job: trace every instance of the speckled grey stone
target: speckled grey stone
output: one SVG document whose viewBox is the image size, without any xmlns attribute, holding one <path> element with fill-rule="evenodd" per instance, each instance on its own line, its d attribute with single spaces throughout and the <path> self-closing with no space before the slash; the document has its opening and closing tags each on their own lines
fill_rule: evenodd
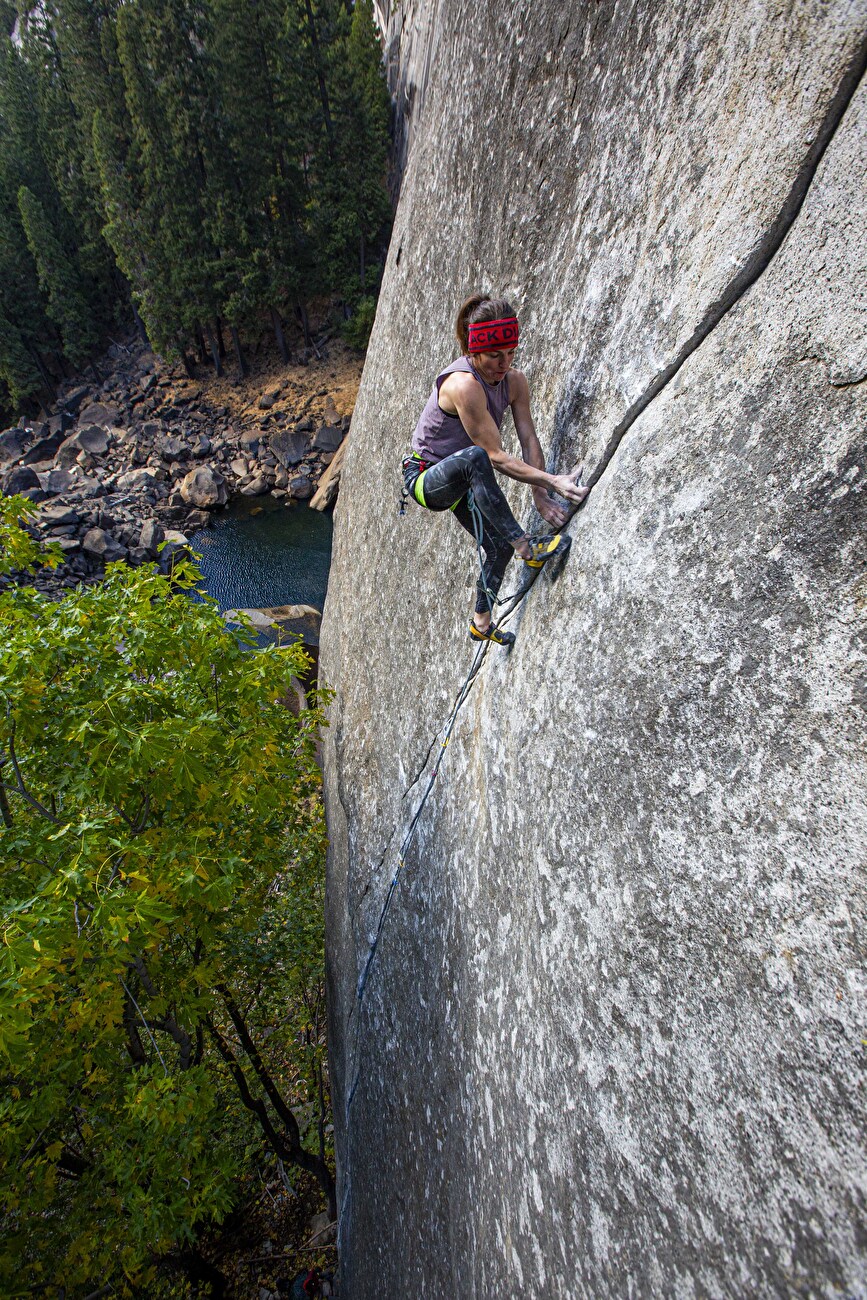
<svg viewBox="0 0 867 1300">
<path fill-rule="evenodd" d="M 349 1300 L 385 1295 L 609 1299 L 866 1296 L 863 1037 L 867 658 L 864 476 L 867 93 L 860 87 L 867 9 L 863 3 L 510 5 L 473 8 L 443 3 L 401 6 L 414 112 L 407 169 L 378 313 L 346 452 L 321 646 L 321 673 L 338 690 L 323 751 L 331 847 L 327 904 L 332 1065 L 340 1173 L 342 1277 Z M 572 557 L 556 584 L 542 578 L 515 621 L 515 651 L 492 651 L 460 720 L 393 901 L 360 1014 L 354 995 L 435 734 L 472 659 L 465 627 L 474 575 L 473 549 L 449 517 L 396 512 L 399 461 L 436 370 L 451 358 L 449 330 L 456 302 L 478 285 L 513 295 L 525 325 L 521 351 L 543 445 L 561 469 L 584 457 L 595 489 L 571 525 Z M 530 525 L 528 492 L 511 484 L 510 501 Z"/>
</svg>

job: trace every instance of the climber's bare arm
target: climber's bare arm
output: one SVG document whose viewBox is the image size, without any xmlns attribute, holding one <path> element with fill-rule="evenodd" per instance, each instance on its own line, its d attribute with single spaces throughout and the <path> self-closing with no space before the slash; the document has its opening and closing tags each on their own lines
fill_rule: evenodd
<svg viewBox="0 0 867 1300">
<path fill-rule="evenodd" d="M 440 404 L 447 412 L 452 406 L 472 441 L 487 451 L 495 470 L 545 493 L 550 490 L 577 504 L 585 497 L 586 490 L 578 487 L 573 475 L 551 475 L 545 471 L 540 446 L 533 430 L 533 439 L 538 452 L 537 463 L 511 456 L 503 448 L 500 433 L 488 410 L 483 388 L 473 376 L 463 372 L 455 372 L 444 381 L 440 388 Z M 529 402 L 527 398 L 527 416 L 529 419 Z"/>
<path fill-rule="evenodd" d="M 524 460 L 530 465 L 544 469 L 544 459 L 531 414 L 528 382 L 522 372 L 512 370 L 509 375 L 511 403 L 514 421 Z M 560 476 L 549 476 L 566 482 L 573 488 L 570 493 L 561 486 L 550 488 L 537 485 L 533 486 L 534 503 L 540 515 L 549 523 L 556 527 L 562 527 L 568 519 L 568 511 L 550 497 L 548 492 L 552 490 L 574 504 L 580 503 L 590 490 L 578 485 L 580 469 L 571 474 Z"/>
</svg>

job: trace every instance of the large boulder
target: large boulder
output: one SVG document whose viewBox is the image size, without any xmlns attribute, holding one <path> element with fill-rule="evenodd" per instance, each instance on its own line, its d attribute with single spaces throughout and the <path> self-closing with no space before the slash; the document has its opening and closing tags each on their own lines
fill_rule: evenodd
<svg viewBox="0 0 867 1300">
<path fill-rule="evenodd" d="M 226 504 L 228 498 L 228 491 L 225 480 L 219 472 L 208 466 L 200 466 L 188 472 L 181 482 L 180 493 L 187 503 L 198 507 L 209 509 Z"/>
<path fill-rule="evenodd" d="M 58 434 L 65 435 L 73 428 L 75 421 L 73 416 L 68 410 L 60 410 L 49 417 L 47 424 L 37 436 L 45 436 L 48 434 Z"/>
<path fill-rule="evenodd" d="M 4 496 L 23 495 L 29 495 L 34 491 L 38 492 L 42 490 L 39 478 L 34 470 L 29 467 L 20 466 L 7 471 L 2 479 L 2 490 Z"/>
<path fill-rule="evenodd" d="M 165 575 L 171 575 L 176 563 L 189 557 L 189 541 L 185 534 L 177 530 L 168 529 L 165 534 L 165 543 L 162 547 L 159 554 L 159 572 Z"/>
<path fill-rule="evenodd" d="M 190 454 L 190 449 L 184 440 L 174 435 L 168 435 L 160 438 L 158 449 L 160 454 L 165 460 L 174 461 L 187 458 Z"/>
<path fill-rule="evenodd" d="M 55 459 L 58 468 L 69 468 L 77 459 L 81 451 L 96 457 L 105 455 L 109 447 L 109 437 L 105 429 L 98 425 L 84 425 L 65 439 L 59 446 L 56 452 Z"/>
<path fill-rule="evenodd" d="M 270 435 L 269 442 L 270 449 L 279 462 L 287 469 L 295 466 L 301 461 L 310 449 L 310 442 L 308 437 L 300 431 L 280 431 Z"/>
<path fill-rule="evenodd" d="M 120 475 L 117 479 L 116 484 L 117 491 L 131 492 L 150 490 L 157 486 L 158 481 L 151 471 L 145 468 L 137 468 Z"/>
<path fill-rule="evenodd" d="M 145 552 L 148 558 L 153 559 L 157 557 L 160 544 L 164 541 L 165 537 L 164 529 L 157 519 L 151 518 L 143 523 L 138 543 L 139 547 Z"/>
<path fill-rule="evenodd" d="M 46 461 L 53 460 L 64 440 L 64 434 L 59 431 L 38 439 L 27 451 L 22 458 L 22 464 L 31 465 Z"/>
<path fill-rule="evenodd" d="M 25 437 L 23 430 L 15 428 L 0 433 L 0 465 L 13 463 L 19 460 L 24 453 Z"/>
<path fill-rule="evenodd" d="M 313 443 L 314 449 L 324 452 L 334 452 L 340 447 L 345 435 L 343 428 L 335 424 L 326 424 L 321 426 L 314 438 Z"/>
<path fill-rule="evenodd" d="M 240 608 L 225 611 L 223 617 L 230 624 L 240 622 L 241 616 L 248 620 L 257 633 L 271 634 L 274 640 L 286 642 L 300 638 L 305 645 L 318 646 L 321 612 L 311 605 L 299 604 L 283 606 L 258 608 Z"/>
<path fill-rule="evenodd" d="M 53 495 L 69 492 L 76 486 L 76 480 L 70 471 L 65 469 L 53 469 L 41 476 L 41 483 L 46 492 Z"/>
<path fill-rule="evenodd" d="M 238 440 L 239 448 L 250 455 L 255 457 L 258 452 L 260 444 L 264 436 L 263 432 L 260 428 L 256 427 L 243 430 Z"/>
<path fill-rule="evenodd" d="M 344 441 L 321 477 L 315 494 L 310 502 L 311 507 L 318 510 L 325 510 L 336 500 L 347 446 L 348 442 Z"/>
<path fill-rule="evenodd" d="M 479 5 L 420 3 L 380 8 L 398 103 L 412 105 L 397 134 L 412 141 L 343 472 L 322 636 L 321 678 L 337 691 L 323 742 L 330 848 L 326 897 L 331 1062 L 339 1180 L 341 1287 L 355 1300 L 393 1294 L 514 1298 L 534 1293 L 579 1300 L 867 1296 L 863 1000 L 867 779 L 864 755 L 867 525 L 864 287 L 867 282 L 867 8 L 853 0 L 655 3 Z M 474 661 L 468 638 L 476 548 L 447 512 L 395 511 L 401 458 L 435 376 L 453 357 L 450 322 L 460 301 L 475 288 L 505 293 L 520 313 L 533 412 L 549 467 L 565 473 L 583 459 L 592 492 L 569 526 L 572 554 L 556 582 L 544 570 L 507 626 L 518 635 L 511 653 L 490 647 L 442 754 L 439 736 Z M 500 478 L 522 527 L 540 530 L 526 486 Z M 522 581 L 513 561 L 503 595 Z M 418 813 L 433 768 L 440 777 Z M 520 454 L 510 422 L 504 445 Z"/>
<path fill-rule="evenodd" d="M 78 525 L 81 521 L 81 517 L 74 507 L 60 505 L 43 507 L 40 511 L 38 518 L 41 525 L 48 528 L 52 527 Z"/>
<path fill-rule="evenodd" d="M 88 405 L 79 415 L 79 426 L 92 425 L 102 425 L 110 427 L 119 423 L 120 419 L 120 413 L 117 406 L 98 402 Z"/>
<path fill-rule="evenodd" d="M 94 527 L 87 531 L 81 542 L 82 549 L 90 558 L 100 560 L 107 563 L 123 560 L 126 555 L 126 548 L 110 533 L 101 527 Z"/>
<path fill-rule="evenodd" d="M 90 396 L 92 389 L 87 385 L 75 387 L 60 399 L 59 405 L 73 416 L 77 414 L 85 401 Z"/>
</svg>

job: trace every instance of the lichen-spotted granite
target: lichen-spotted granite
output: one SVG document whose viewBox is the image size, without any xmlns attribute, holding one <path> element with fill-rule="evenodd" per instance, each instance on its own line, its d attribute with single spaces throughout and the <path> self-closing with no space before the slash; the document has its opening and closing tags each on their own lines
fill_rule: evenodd
<svg viewBox="0 0 867 1300">
<path fill-rule="evenodd" d="M 337 692 L 324 750 L 331 849 L 327 906 L 333 1077 L 341 1185 L 344 1296 L 629 1298 L 867 1297 L 864 1129 L 865 710 L 867 693 L 865 538 L 867 90 L 857 84 L 867 26 L 867 3 L 483 4 L 428 0 L 404 12 L 425 33 L 403 73 L 418 109 L 380 304 L 349 440 L 322 636 L 321 669 Z M 436 370 L 451 358 L 450 323 L 457 300 L 478 285 L 513 294 L 525 325 L 521 350 L 542 441 L 562 466 L 611 460 L 572 526 L 572 556 L 559 582 L 539 581 L 517 620 L 515 651 L 493 650 L 458 725 L 387 920 L 358 1026 L 354 989 L 420 786 L 411 787 L 473 655 L 465 632 L 474 570 L 472 547 L 451 519 L 414 509 L 397 519 L 398 463 Z M 753 258 L 768 264 L 688 357 L 686 343 Z M 684 363 L 614 445 L 611 434 L 659 374 Z M 513 484 L 509 498 L 529 521 L 529 493 Z"/>
</svg>

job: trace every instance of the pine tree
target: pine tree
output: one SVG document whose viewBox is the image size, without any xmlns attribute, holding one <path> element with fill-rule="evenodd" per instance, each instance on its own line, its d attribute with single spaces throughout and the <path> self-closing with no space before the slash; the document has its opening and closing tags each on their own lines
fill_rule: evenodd
<svg viewBox="0 0 867 1300">
<path fill-rule="evenodd" d="M 18 202 L 28 246 L 36 266 L 41 290 L 47 301 L 48 315 L 60 329 L 65 354 L 76 367 L 83 366 L 89 360 L 99 341 L 99 336 L 75 260 L 63 246 L 41 201 L 30 189 L 23 185 L 18 191 Z"/>
<path fill-rule="evenodd" d="M 4 18 L 4 34 L 0 35 L 0 307 L 2 314 L 0 349 L 3 357 L 0 370 L 13 401 L 18 405 L 42 387 L 49 388 L 52 382 L 42 354 L 60 348 L 60 335 L 46 317 L 40 293 L 36 269 L 27 245 L 17 202 L 17 192 L 22 184 L 28 183 L 50 199 L 54 193 L 31 128 L 34 110 L 26 70 L 18 53 L 6 34 L 9 13 Z"/>
<path fill-rule="evenodd" d="M 7 392 L 12 405 L 17 408 L 41 387 L 43 380 L 33 355 L 29 350 L 23 333 L 6 314 L 3 300 L 0 296 L 0 379 Z"/>
<path fill-rule="evenodd" d="M 379 43 L 375 30 L 371 0 L 356 0 L 350 19 L 339 6 L 335 20 L 338 31 L 329 59 L 329 81 L 334 112 L 336 149 L 324 175 L 319 210 L 319 237 L 327 254 L 330 286 L 338 291 L 350 305 L 357 305 L 375 289 L 381 270 L 381 252 L 392 214 L 386 186 L 388 150 L 389 104 Z M 371 267 L 372 254 L 377 258 Z"/>
<path fill-rule="evenodd" d="M 117 21 L 118 52 L 123 73 L 132 132 L 134 158 L 139 177 L 141 200 L 137 214 L 148 268 L 149 292 L 142 305 L 150 336 L 162 347 L 170 346 L 179 331 L 189 337 L 201 323 L 209 327 L 219 305 L 214 285 L 218 254 L 207 234 L 209 203 L 205 132 L 210 106 L 205 50 L 207 17 L 202 8 L 184 0 L 139 0 L 122 6 Z"/>
<path fill-rule="evenodd" d="M 211 228 L 221 261 L 222 308 L 230 320 L 247 324 L 266 306 L 279 321 L 280 308 L 288 303 L 300 310 L 308 289 L 306 273 L 306 209 L 309 193 L 302 162 L 315 129 L 306 88 L 311 82 L 307 51 L 291 29 L 283 0 L 213 0 L 211 56 L 219 111 L 220 134 L 216 144 L 230 171 L 213 212 Z"/>
<path fill-rule="evenodd" d="M 21 52 L 32 89 L 36 119 L 30 129 L 37 142 L 52 184 L 52 218 L 65 242 L 76 247 L 76 259 L 96 315 L 108 317 L 119 291 L 111 252 L 102 235 L 102 216 L 97 178 L 93 164 L 90 121 L 82 121 L 75 99 L 75 64 L 63 58 L 57 36 L 65 28 L 56 18 L 52 21 L 49 11 L 40 8 L 32 11 L 24 28 Z M 57 198 L 64 209 L 63 215 L 57 211 Z"/>
</svg>

